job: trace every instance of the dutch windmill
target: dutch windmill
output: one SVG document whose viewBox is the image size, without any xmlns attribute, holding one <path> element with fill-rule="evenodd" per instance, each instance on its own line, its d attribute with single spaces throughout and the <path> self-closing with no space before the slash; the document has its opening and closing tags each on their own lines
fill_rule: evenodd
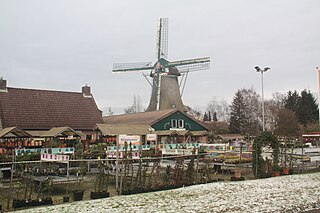
<svg viewBox="0 0 320 213">
<path fill-rule="evenodd" d="M 157 61 L 153 64 L 152 62 L 134 63 L 114 63 L 112 72 L 118 72 L 141 71 L 151 70 L 150 75 L 153 79 L 151 84 L 148 78 L 144 75 L 148 81 L 152 88 L 152 91 L 149 105 L 146 111 L 152 111 L 159 110 L 176 108 L 183 111 L 187 111 L 181 99 L 188 74 L 190 72 L 202 70 L 210 68 L 210 59 L 209 57 L 175 61 L 167 61 L 168 53 L 168 18 L 160 18 L 158 22 L 157 41 L 157 49 L 156 53 Z M 179 83 L 178 79 L 179 75 L 182 77 Z"/>
</svg>

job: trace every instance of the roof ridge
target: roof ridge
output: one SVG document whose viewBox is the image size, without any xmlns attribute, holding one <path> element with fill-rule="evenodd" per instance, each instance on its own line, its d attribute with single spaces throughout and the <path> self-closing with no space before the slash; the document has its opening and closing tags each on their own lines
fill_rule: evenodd
<svg viewBox="0 0 320 213">
<path fill-rule="evenodd" d="M 26 88 L 19 88 L 11 87 L 7 87 L 7 89 L 22 90 L 29 90 L 38 91 L 51 92 L 66 93 L 71 93 L 82 94 L 82 92 L 68 91 L 57 90 L 43 89 Z"/>
<path fill-rule="evenodd" d="M 173 114 L 174 112 L 181 111 L 175 108 L 174 109 L 170 109 L 162 110 L 160 111 L 169 111 L 167 112 L 158 118 L 156 118 L 153 122 L 152 120 L 151 125 L 155 123 L 156 123 L 164 118 L 169 115 Z"/>
<path fill-rule="evenodd" d="M 133 113 L 127 113 L 115 115 L 107 116 L 109 115 L 102 116 L 105 117 L 111 117 L 118 116 L 116 117 L 131 115 L 135 115 L 143 113 L 145 114 L 146 113 L 151 114 L 161 112 L 168 111 L 168 113 L 172 111 L 178 110 L 174 108 L 175 109 L 168 109 L 160 110 L 152 111 L 148 111 Z"/>
</svg>

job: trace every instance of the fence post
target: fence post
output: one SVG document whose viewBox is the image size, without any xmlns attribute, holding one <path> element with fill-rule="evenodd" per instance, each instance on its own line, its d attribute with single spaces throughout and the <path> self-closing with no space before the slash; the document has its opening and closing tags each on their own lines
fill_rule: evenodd
<svg viewBox="0 0 320 213">
<path fill-rule="evenodd" d="M 198 158 L 199 154 L 199 150 L 197 156 L 196 172 L 196 181 L 197 185 L 199 182 L 199 178 L 198 174 L 199 168 L 198 170 L 199 166 L 199 156 Z"/>
</svg>

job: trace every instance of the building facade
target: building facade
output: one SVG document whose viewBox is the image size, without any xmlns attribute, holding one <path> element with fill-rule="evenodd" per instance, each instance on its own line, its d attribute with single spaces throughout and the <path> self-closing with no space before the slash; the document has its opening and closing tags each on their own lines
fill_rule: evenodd
<svg viewBox="0 0 320 213">
<path fill-rule="evenodd" d="M 102 112 L 98 108 L 91 92 L 91 88 L 87 85 L 82 87 L 82 92 L 71 92 L 33 89 L 17 88 L 7 87 L 7 81 L 1 78 L 0 81 L 0 129 L 15 126 L 29 132 L 34 136 L 39 136 L 44 132 L 56 127 L 63 127 L 67 126 L 77 131 L 81 131 L 82 135 L 82 140 L 86 140 L 88 141 L 94 139 L 93 127 L 98 123 L 103 123 Z"/>
</svg>

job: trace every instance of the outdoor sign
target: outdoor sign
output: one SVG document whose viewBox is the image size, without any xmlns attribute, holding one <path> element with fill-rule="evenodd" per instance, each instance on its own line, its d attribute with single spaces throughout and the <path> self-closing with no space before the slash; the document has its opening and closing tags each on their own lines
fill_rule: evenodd
<svg viewBox="0 0 320 213">
<path fill-rule="evenodd" d="M 146 135 L 147 141 L 157 141 L 157 135 L 155 134 L 148 134 Z"/>
<path fill-rule="evenodd" d="M 74 152 L 74 147 L 67 147 L 63 148 L 40 148 L 24 149 L 26 148 L 20 149 L 16 149 L 15 152 L 16 155 L 32 154 L 37 153 L 46 154 L 44 153 L 53 154 L 73 154 Z"/>
<path fill-rule="evenodd" d="M 67 155 L 51 154 L 41 154 L 41 161 L 48 161 L 57 162 L 68 163 L 69 159 L 69 156 Z"/>
<path fill-rule="evenodd" d="M 140 136 L 136 135 L 119 135 L 119 145 L 124 145 L 126 141 L 129 146 L 130 142 L 131 142 L 132 145 L 139 145 L 141 141 Z"/>
<path fill-rule="evenodd" d="M 116 158 L 116 154 L 118 154 L 114 151 L 111 151 L 107 152 L 108 159 L 109 158 Z M 133 151 L 132 154 L 132 159 L 139 159 L 140 157 L 140 153 L 137 151 Z M 120 159 L 123 158 L 124 153 L 123 152 L 119 152 L 119 157 Z"/>
<path fill-rule="evenodd" d="M 38 148 L 28 149 L 22 148 L 24 149 L 15 149 L 15 152 L 16 156 L 21 155 L 28 154 L 41 153 L 42 148 Z"/>
<path fill-rule="evenodd" d="M 41 151 L 42 154 L 48 153 L 49 154 L 74 154 L 74 150 L 75 151 L 74 147 L 67 147 L 63 148 L 42 148 Z"/>
</svg>

